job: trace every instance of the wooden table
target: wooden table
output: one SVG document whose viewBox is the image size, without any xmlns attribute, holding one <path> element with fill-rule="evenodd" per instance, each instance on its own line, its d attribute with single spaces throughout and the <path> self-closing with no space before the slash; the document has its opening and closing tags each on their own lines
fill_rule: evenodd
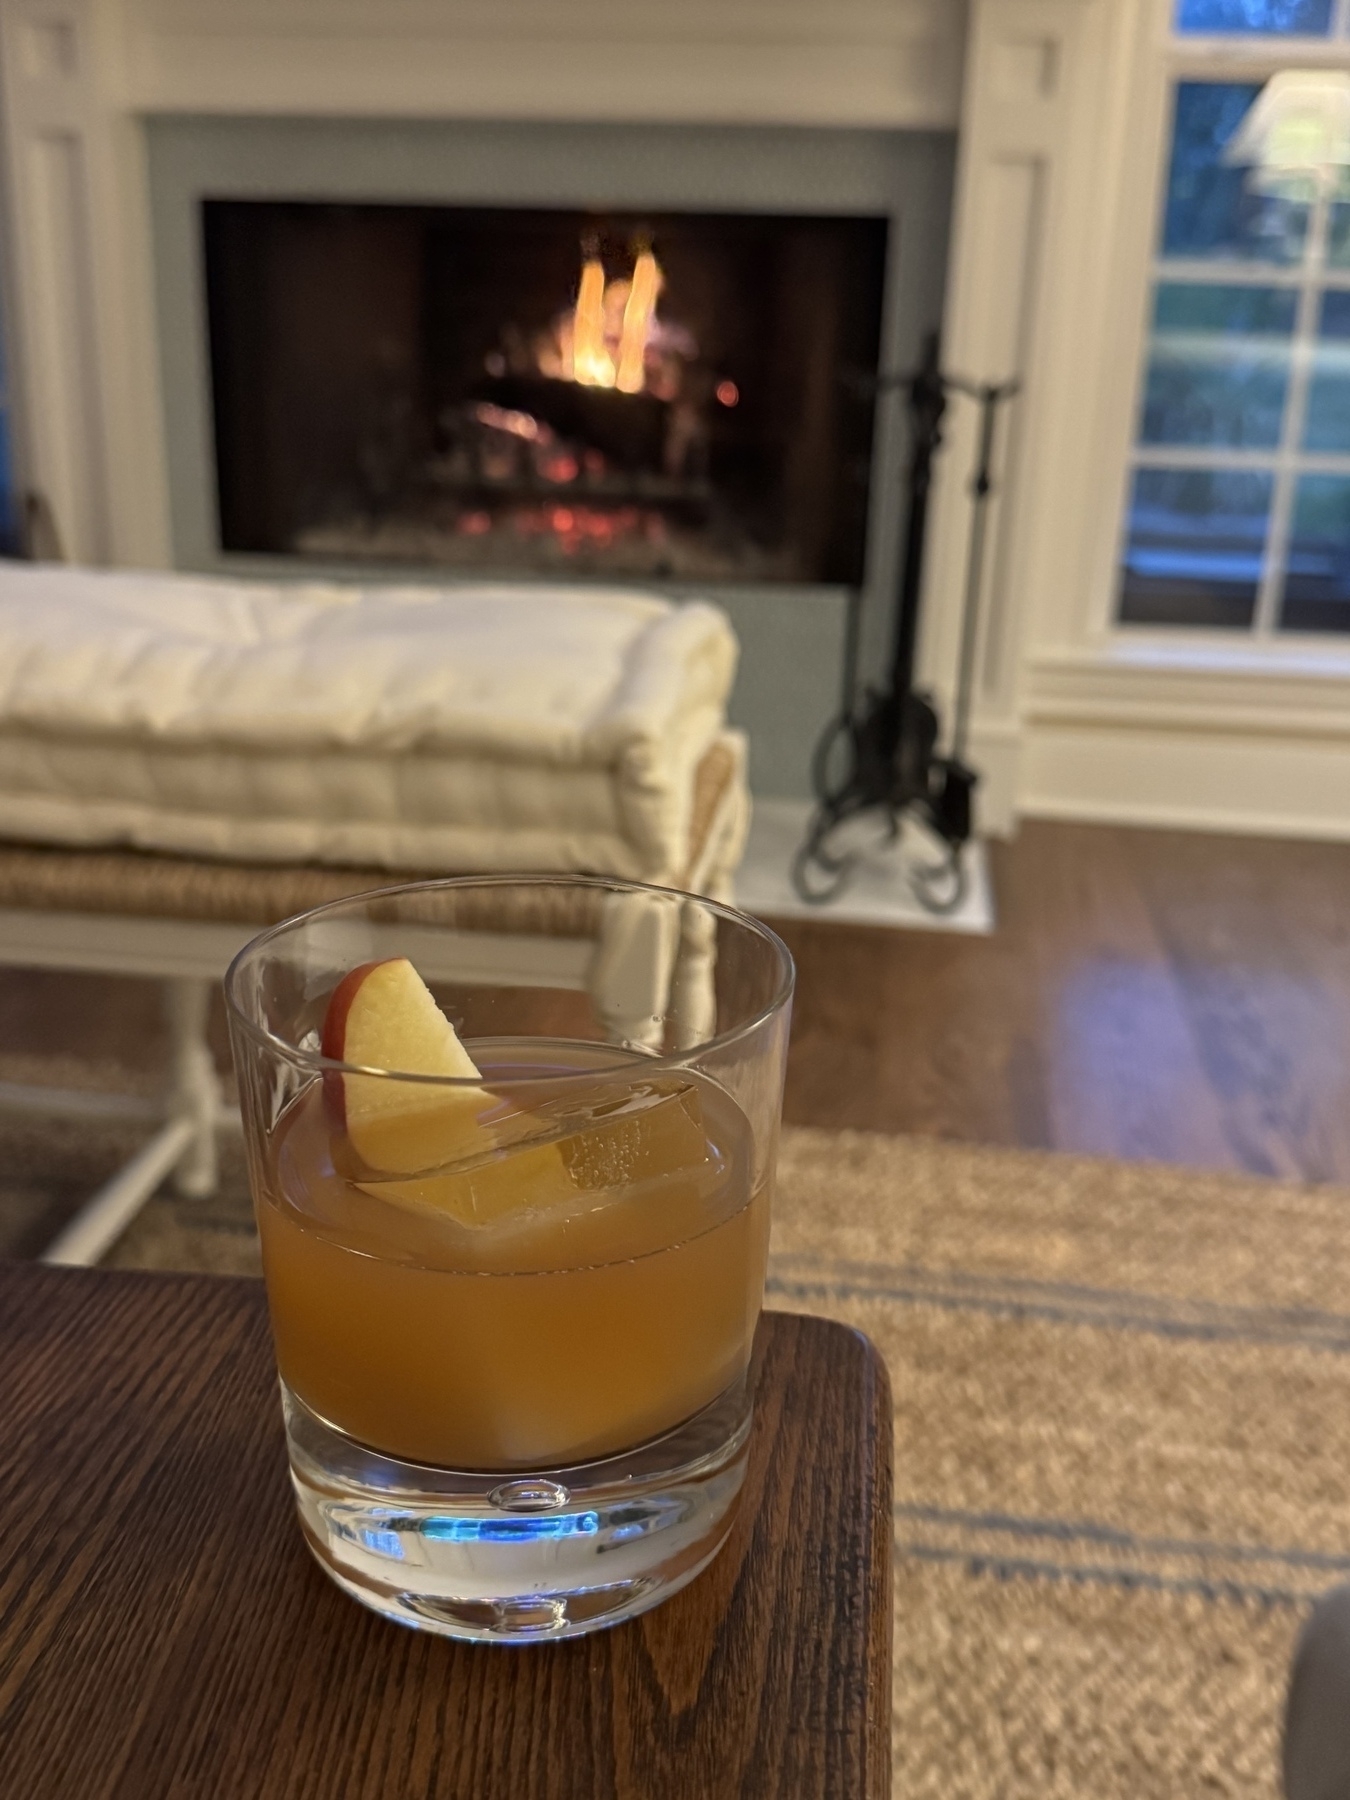
<svg viewBox="0 0 1350 1800">
<path fill-rule="evenodd" d="M 308 1557 L 293 1515 L 261 1284 L 249 1280 L 0 1266 L 0 1788 L 26 1800 L 276 1800 L 724 1800 L 867 1800 L 890 1793 L 890 1403 L 884 1366 L 863 1336 L 830 1321 L 766 1314 L 757 1343 L 757 1403 L 745 1508 L 727 1548 L 691 1587 L 645 1617 L 583 1640 L 521 1648 L 456 1644 L 394 1626 L 343 1597 Z"/>
</svg>

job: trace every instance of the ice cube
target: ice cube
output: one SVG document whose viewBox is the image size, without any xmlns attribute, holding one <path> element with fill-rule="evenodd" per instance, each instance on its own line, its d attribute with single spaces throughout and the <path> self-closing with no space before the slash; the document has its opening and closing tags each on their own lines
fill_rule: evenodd
<svg viewBox="0 0 1350 1800">
<path fill-rule="evenodd" d="M 618 1199 L 647 1184 L 700 1176 L 709 1166 L 709 1153 L 698 1092 L 689 1082 L 670 1077 L 590 1088 L 583 1098 L 543 1102 L 526 1110 L 505 1105 L 497 1114 L 480 1114 L 480 1129 L 495 1148 L 458 1159 L 454 1164 L 409 1178 L 380 1178 L 373 1170 L 359 1173 L 356 1185 L 372 1196 L 401 1205 L 435 1210 L 469 1226 L 497 1225 L 516 1215 L 585 1211 Z"/>
<path fill-rule="evenodd" d="M 426 1176 L 394 1180 L 362 1180 L 358 1184 L 364 1192 L 393 1203 L 438 1211 L 467 1226 L 493 1225 L 509 1214 L 551 1208 L 575 1198 L 575 1186 L 568 1174 L 556 1141 L 519 1144 Z"/>
<path fill-rule="evenodd" d="M 697 1173 L 708 1163 L 708 1143 L 697 1089 L 676 1077 L 658 1077 L 600 1093 L 588 1102 L 586 1123 L 560 1140 L 562 1162 L 576 1187 L 587 1192 L 623 1189 L 672 1176 Z"/>
</svg>

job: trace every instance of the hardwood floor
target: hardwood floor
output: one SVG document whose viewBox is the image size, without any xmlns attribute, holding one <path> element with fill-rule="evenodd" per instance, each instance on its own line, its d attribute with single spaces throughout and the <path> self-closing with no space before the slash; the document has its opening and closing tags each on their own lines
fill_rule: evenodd
<svg viewBox="0 0 1350 1800">
<path fill-rule="evenodd" d="M 1350 846 L 1029 822 L 1015 842 L 991 848 L 1000 927 L 990 939 L 785 922 L 781 928 L 799 962 L 800 982 L 786 1108 L 794 1123 L 841 1124 L 1350 1183 Z"/>
<path fill-rule="evenodd" d="M 1159 1160 L 1350 1183 L 1350 846 L 1030 822 L 1013 843 L 992 846 L 999 928 L 991 938 L 793 922 L 781 925 L 800 971 L 786 1107 L 791 1122 L 927 1133 L 957 1139 Z M 155 992 L 146 983 L 0 972 L 0 1058 L 75 1057 L 111 1063 L 154 1062 L 162 1045 Z M 218 1018 L 217 1054 L 228 1055 Z"/>
</svg>

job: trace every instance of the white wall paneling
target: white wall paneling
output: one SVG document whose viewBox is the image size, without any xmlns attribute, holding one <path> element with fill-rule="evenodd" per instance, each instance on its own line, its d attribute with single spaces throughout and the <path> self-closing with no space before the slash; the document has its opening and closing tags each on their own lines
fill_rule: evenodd
<svg viewBox="0 0 1350 1800">
<path fill-rule="evenodd" d="M 1043 512 L 1054 503 L 1043 475 L 1065 396 L 1057 340 L 1062 268 L 1074 258 L 1072 133 L 1091 66 L 1091 38 L 1101 9 L 1095 0 L 974 0 L 971 12 L 943 354 L 945 368 L 983 382 L 1021 377 L 1025 388 L 1002 418 L 984 581 L 975 709 L 977 758 L 984 775 L 980 818 L 989 829 L 1008 830 L 1014 819 L 1019 786 L 1021 644 L 1035 586 L 1047 577 Z M 922 669 L 938 690 L 949 698 L 956 664 L 970 531 L 970 476 L 976 449 L 977 415 L 972 402 L 956 398 L 948 411 L 926 585 Z"/>
<path fill-rule="evenodd" d="M 49 500 L 65 552 L 82 560 L 161 563 L 167 560 L 168 539 L 154 343 L 144 172 L 138 161 L 138 134 L 118 100 L 119 42 L 114 9 L 89 0 L 7 0 L 0 12 L 0 92 L 3 96 L 6 221 L 13 257 L 6 292 L 16 311 L 13 385 L 26 477 Z"/>
<path fill-rule="evenodd" d="M 38 392 L 29 408 L 40 442 L 46 496 L 57 520 L 59 538 L 74 554 L 100 559 L 107 550 L 107 498 L 98 442 L 101 424 L 97 345 L 90 284 L 89 249 L 89 200 L 83 142 L 78 132 L 36 129 L 25 144 L 19 172 L 31 223 L 29 272 L 33 329 L 30 336 L 35 362 L 33 376 Z"/>
</svg>

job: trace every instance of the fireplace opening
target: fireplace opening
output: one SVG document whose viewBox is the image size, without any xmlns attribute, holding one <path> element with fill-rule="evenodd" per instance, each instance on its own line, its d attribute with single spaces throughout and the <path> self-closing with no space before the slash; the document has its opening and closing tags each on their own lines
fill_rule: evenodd
<svg viewBox="0 0 1350 1800">
<path fill-rule="evenodd" d="M 680 580 L 858 583 L 862 578 L 872 446 L 871 376 L 877 371 L 888 225 L 885 218 L 668 212 L 650 214 L 506 208 L 205 200 L 203 218 L 221 550 L 334 561 L 432 565 L 459 572 L 565 573 Z"/>
</svg>

